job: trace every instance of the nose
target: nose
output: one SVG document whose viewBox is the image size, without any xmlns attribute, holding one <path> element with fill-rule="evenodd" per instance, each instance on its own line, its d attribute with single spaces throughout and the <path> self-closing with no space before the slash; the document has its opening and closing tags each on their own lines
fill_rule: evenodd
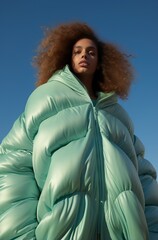
<svg viewBox="0 0 158 240">
<path fill-rule="evenodd" d="M 82 56 L 81 57 L 86 59 L 87 58 L 87 54 L 85 50 L 82 51 Z"/>
</svg>

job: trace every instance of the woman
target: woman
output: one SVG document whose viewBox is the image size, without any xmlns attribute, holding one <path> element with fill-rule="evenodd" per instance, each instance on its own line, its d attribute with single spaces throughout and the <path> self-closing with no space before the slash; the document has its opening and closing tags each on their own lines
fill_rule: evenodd
<svg viewBox="0 0 158 240">
<path fill-rule="evenodd" d="M 144 240 L 149 239 L 156 240 L 158 236 L 158 189 L 155 170 L 151 164 L 143 158 L 144 148 L 139 139 L 135 136 L 132 123 L 127 113 L 117 102 L 117 97 L 126 98 L 133 78 L 132 69 L 127 56 L 114 45 L 101 41 L 88 25 L 80 23 L 62 24 L 54 29 L 50 29 L 42 42 L 37 56 L 34 60 L 39 72 L 37 87 L 28 100 L 23 114 L 17 119 L 8 135 L 4 139 L 1 144 L 0 167 L 1 182 L 0 187 L 0 235 L 0 239 L 20 239 L 57 240 L 61 239 L 86 240 L 100 239 L 113 240 Z"/>
</svg>

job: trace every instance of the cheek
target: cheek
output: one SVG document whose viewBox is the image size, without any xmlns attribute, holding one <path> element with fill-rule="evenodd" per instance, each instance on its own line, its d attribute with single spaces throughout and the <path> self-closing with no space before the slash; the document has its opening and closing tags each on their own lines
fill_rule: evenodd
<svg viewBox="0 0 158 240">
<path fill-rule="evenodd" d="M 71 63 L 72 70 L 75 71 L 76 69 L 76 59 L 74 58 L 72 58 Z"/>
<path fill-rule="evenodd" d="M 98 65 L 98 61 L 94 61 L 93 63 L 93 67 L 96 71 Z"/>
<path fill-rule="evenodd" d="M 94 56 L 96 57 L 91 58 L 91 63 L 92 61 L 93 66 L 97 66 L 98 64 L 98 56 Z"/>
<path fill-rule="evenodd" d="M 72 66 L 75 65 L 75 62 L 73 58 L 71 61 Z"/>
<path fill-rule="evenodd" d="M 73 59 L 72 57 L 71 62 L 72 68 L 74 65 L 74 57 Z"/>
</svg>

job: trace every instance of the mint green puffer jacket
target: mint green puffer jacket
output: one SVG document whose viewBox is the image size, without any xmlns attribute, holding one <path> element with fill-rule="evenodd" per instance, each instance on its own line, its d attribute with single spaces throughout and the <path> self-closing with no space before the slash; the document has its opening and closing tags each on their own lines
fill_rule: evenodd
<svg viewBox="0 0 158 240">
<path fill-rule="evenodd" d="M 59 71 L 46 83 L 36 89 L 28 99 L 24 113 L 17 120 L 9 133 L 2 142 L 0 152 L 0 240 L 6 240 L 17 239 L 24 240 L 94 240 L 98 239 L 105 240 L 145 240 L 149 239 L 154 240 L 158 239 L 158 188 L 155 171 L 151 163 L 143 158 L 144 147 L 134 133 L 131 121 L 124 109 L 117 102 L 117 96 L 113 93 L 100 93 L 96 105 L 94 106 L 83 85 L 70 71 L 67 65 L 63 70 Z"/>
</svg>

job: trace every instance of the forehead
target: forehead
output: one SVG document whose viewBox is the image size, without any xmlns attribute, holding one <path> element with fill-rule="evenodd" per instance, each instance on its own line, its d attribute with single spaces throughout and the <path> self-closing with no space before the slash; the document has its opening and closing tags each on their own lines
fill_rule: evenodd
<svg viewBox="0 0 158 240">
<path fill-rule="evenodd" d="M 94 41 L 90 39 L 86 38 L 85 38 L 78 40 L 74 45 L 74 47 L 88 47 L 89 49 L 89 47 L 97 49 L 97 47 Z"/>
</svg>

